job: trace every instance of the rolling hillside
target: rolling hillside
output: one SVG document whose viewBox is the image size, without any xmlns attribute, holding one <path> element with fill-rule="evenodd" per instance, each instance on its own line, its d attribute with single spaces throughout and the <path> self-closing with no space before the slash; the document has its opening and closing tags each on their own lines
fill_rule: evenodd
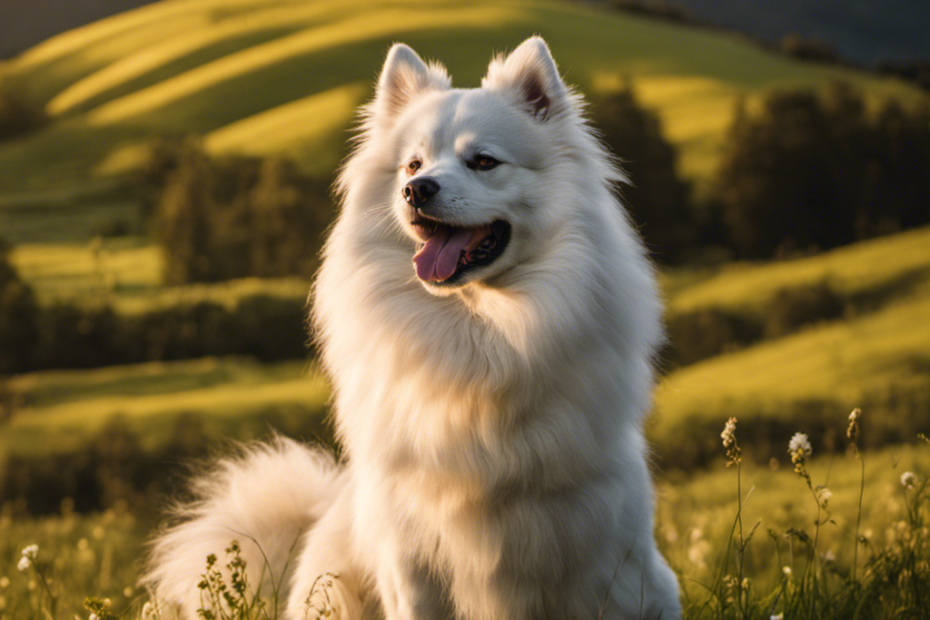
<svg viewBox="0 0 930 620">
<path fill-rule="evenodd" d="M 793 334 L 762 342 L 674 370 L 664 377 L 657 388 L 650 434 L 660 456 L 670 456 L 669 464 L 683 466 L 703 462 L 719 453 L 719 429 L 730 415 L 740 418 L 744 444 L 755 446 L 756 456 L 783 453 L 782 438 L 802 428 L 822 433 L 858 405 L 868 413 L 866 442 L 875 445 L 912 438 L 917 431 L 930 432 L 930 261 L 930 227 L 857 244 L 808 258 L 767 264 L 730 265 L 718 273 L 669 291 L 669 315 L 704 308 L 735 310 L 764 319 L 779 291 L 827 281 L 850 306 L 850 316 L 810 325 Z M 136 429 L 162 429 L 149 436 L 163 442 L 171 421 L 182 412 L 202 413 L 212 420 L 238 420 L 282 406 L 298 406 L 322 412 L 327 395 L 318 378 L 301 379 L 304 362 L 283 363 L 264 370 L 247 362 L 206 360 L 79 371 L 33 373 L 14 379 L 9 386 L 26 403 L 3 430 L 9 446 L 32 447 L 41 435 L 45 449 L 60 449 L 91 436 L 111 414 L 127 414 Z M 110 267 L 117 278 L 139 277 L 135 288 L 129 285 L 112 300 L 118 310 L 129 314 L 204 300 L 230 304 L 257 292 L 302 300 L 310 284 L 298 279 L 268 280 L 248 279 L 213 285 L 161 288 L 145 279 L 153 277 L 149 250 L 130 247 L 115 253 Z M 24 275 L 37 286 L 41 296 L 69 284 L 74 296 L 90 296 L 100 286 L 87 250 L 62 248 L 45 262 L 41 251 L 14 254 Z"/>
<path fill-rule="evenodd" d="M 304 422 L 316 420 L 319 424 L 330 392 L 318 370 L 310 371 L 306 362 L 300 361 L 261 365 L 249 359 L 206 359 L 168 363 L 154 363 L 81 371 L 49 371 L 14 377 L 9 387 L 20 396 L 24 406 L 4 425 L 0 445 L 0 454 L 35 457 L 75 450 L 83 446 L 115 416 L 123 416 L 130 430 L 143 438 L 141 447 L 148 450 L 162 447 L 171 440 L 179 415 L 197 415 L 210 436 L 246 438 L 266 434 L 271 427 L 293 432 Z"/>
<path fill-rule="evenodd" d="M 388 45 L 397 39 L 410 43 L 425 56 L 445 61 L 459 85 L 476 86 L 492 54 L 511 48 L 531 33 L 540 33 L 549 41 L 566 79 L 591 95 L 617 88 L 625 78 L 632 78 L 643 102 L 659 111 L 670 137 L 682 148 L 682 170 L 694 179 L 704 177 L 713 165 L 716 147 L 736 99 L 780 87 L 821 87 L 835 79 L 849 80 L 876 98 L 891 95 L 910 101 L 918 92 L 903 84 L 837 68 L 803 64 L 759 50 L 732 37 L 577 5 L 536 0 L 421 3 L 347 0 L 339 3 L 285 0 L 165 0 L 59 35 L 15 58 L 8 68 L 10 80 L 53 118 L 53 124 L 36 134 L 0 146 L 0 210 L 31 203 L 65 203 L 84 190 L 99 193 L 110 187 L 99 180 L 134 166 L 147 136 L 163 133 L 203 133 L 210 148 L 221 152 L 286 153 L 316 173 L 327 176 L 340 159 L 355 106 L 366 97 Z"/>
<path fill-rule="evenodd" d="M 913 438 L 917 432 L 930 431 L 930 285 L 930 229 L 925 228 L 867 241 L 808 258 L 760 265 L 731 265 L 715 275 L 672 293 L 668 305 L 671 314 L 712 308 L 764 319 L 781 291 L 826 283 L 846 305 L 845 317 L 809 325 L 798 332 L 714 357 L 673 371 L 662 380 L 656 392 L 652 435 L 659 445 L 675 446 L 675 457 L 681 464 L 697 462 L 719 451 L 715 430 L 731 415 L 740 418 L 753 444 L 762 452 L 781 452 L 780 440 L 800 427 L 824 429 L 856 406 L 870 413 L 870 440 L 876 444 Z"/>
<path fill-rule="evenodd" d="M 695 179 L 706 178 L 736 100 L 782 87 L 822 87 L 837 78 L 848 79 L 874 99 L 890 96 L 913 102 L 921 94 L 903 83 L 831 67 L 803 64 L 765 52 L 732 37 L 579 5 L 539 0 L 417 3 L 349 0 L 338 3 L 286 0 L 165 0 L 68 32 L 26 51 L 7 66 L 8 78 L 53 119 L 42 131 L 0 145 L 0 234 L 16 244 L 12 259 L 45 302 L 106 294 L 119 311 L 133 313 L 182 301 L 206 299 L 228 302 L 257 291 L 302 299 L 308 284 L 302 280 L 245 281 L 163 290 L 159 274 L 160 255 L 143 239 L 122 238 L 94 248 L 88 244 L 108 218 L 135 218 L 136 206 L 113 177 L 136 166 L 148 138 L 159 133 L 199 133 L 211 151 L 290 155 L 316 174 L 328 176 L 342 155 L 355 106 L 370 94 L 371 83 L 392 40 L 406 40 L 425 56 L 445 61 L 459 85 L 476 86 L 492 53 L 504 51 L 535 32 L 547 37 L 566 79 L 594 97 L 632 79 L 641 98 L 660 113 L 669 136 L 682 148 L 682 169 Z M 927 390 L 930 300 L 930 234 L 926 229 L 864 243 L 814 258 L 762 266 L 731 266 L 717 273 L 670 280 L 670 312 L 678 314 L 709 307 L 761 316 L 782 289 L 827 282 L 857 311 L 852 316 L 700 362 L 669 374 L 658 391 L 653 436 L 663 448 L 698 460 L 712 445 L 687 446 L 680 438 L 683 429 L 716 427 L 732 413 L 787 428 L 798 419 L 858 405 L 882 407 L 896 419 L 913 419 L 898 412 Z M 137 402 L 101 401 L 99 411 L 175 412 L 144 403 L 147 392 Z M 74 420 L 83 417 L 60 408 L 87 406 L 62 401 L 55 415 Z M 909 424 L 885 429 L 891 439 L 912 428 Z M 13 425 L 38 423 L 42 417 L 35 411 Z M 74 382 L 92 377 L 75 371 Z M 758 426 L 760 442 L 769 428 Z"/>
</svg>

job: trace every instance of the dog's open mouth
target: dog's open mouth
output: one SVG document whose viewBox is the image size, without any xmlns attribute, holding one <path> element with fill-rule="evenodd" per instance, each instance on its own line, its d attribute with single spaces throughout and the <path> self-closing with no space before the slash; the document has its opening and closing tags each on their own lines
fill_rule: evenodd
<svg viewBox="0 0 930 620">
<path fill-rule="evenodd" d="M 453 284 L 471 269 L 491 264 L 504 252 L 510 237 L 511 226 L 503 220 L 497 220 L 489 224 L 476 227 L 458 227 L 427 219 L 416 219 L 412 223 L 418 235 L 426 243 L 413 257 L 417 275 L 421 280 L 437 284 Z"/>
</svg>

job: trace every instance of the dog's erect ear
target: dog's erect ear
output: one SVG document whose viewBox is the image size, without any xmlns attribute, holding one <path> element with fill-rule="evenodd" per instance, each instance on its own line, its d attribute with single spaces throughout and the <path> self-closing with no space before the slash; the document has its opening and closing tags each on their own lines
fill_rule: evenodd
<svg viewBox="0 0 930 620">
<path fill-rule="evenodd" d="M 482 82 L 483 87 L 508 93 L 521 106 L 537 120 L 544 121 L 562 114 L 571 108 L 569 91 L 559 75 L 558 70 L 547 45 L 541 37 L 535 36 L 528 39 L 519 46 L 506 58 L 497 58 L 490 64 L 487 75 Z"/>
<path fill-rule="evenodd" d="M 436 63 L 426 64 L 409 46 L 399 43 L 393 45 L 388 54 L 378 82 L 375 104 L 376 113 L 381 118 L 392 118 L 397 116 L 410 102 L 418 94 L 429 89 L 443 90 L 450 88 L 451 82 L 444 68 Z"/>
</svg>

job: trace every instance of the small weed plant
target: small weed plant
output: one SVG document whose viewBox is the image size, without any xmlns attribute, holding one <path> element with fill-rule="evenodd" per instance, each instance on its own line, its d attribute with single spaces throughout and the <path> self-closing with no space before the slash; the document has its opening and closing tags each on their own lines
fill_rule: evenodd
<svg viewBox="0 0 930 620">
<path fill-rule="evenodd" d="M 768 529 L 768 541 L 782 571 L 777 586 L 770 591 L 758 592 L 744 572 L 747 549 L 761 521 L 744 533 L 743 510 L 753 490 L 743 494 L 740 468 L 741 453 L 736 436 L 737 419 L 731 417 L 721 434 L 728 466 L 735 466 L 737 511 L 713 584 L 700 584 L 706 594 L 701 600 L 688 600 L 684 617 L 690 620 L 785 620 L 930 619 L 930 536 L 927 513 L 930 496 L 927 477 L 908 471 L 900 475 L 900 491 L 905 509 L 902 518 L 892 522 L 890 543 L 881 549 L 872 548 L 869 538 L 860 534 L 865 484 L 864 457 L 858 446 L 861 410 L 855 409 L 850 415 L 846 433 L 849 456 L 860 463 L 860 480 L 854 536 L 848 543 L 852 548 L 851 566 L 838 566 L 834 552 L 821 550 L 819 546 L 823 528 L 836 526 L 830 507 L 832 492 L 825 484 L 816 484 L 807 467 L 813 451 L 807 434 L 797 432 L 789 442 L 788 451 L 794 470 L 806 488 L 817 514 L 809 529 L 792 527 L 782 531 Z M 860 566 L 860 547 L 869 553 L 868 559 Z M 922 443 L 930 443 L 924 435 L 918 435 Z"/>
</svg>

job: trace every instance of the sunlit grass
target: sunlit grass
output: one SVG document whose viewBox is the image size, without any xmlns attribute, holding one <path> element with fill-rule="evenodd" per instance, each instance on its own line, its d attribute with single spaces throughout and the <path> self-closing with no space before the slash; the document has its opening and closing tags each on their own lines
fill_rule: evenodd
<svg viewBox="0 0 930 620">
<path fill-rule="evenodd" d="M 912 103 L 920 93 L 902 83 L 844 69 L 802 63 L 764 51 L 729 36 L 587 6 L 538 0 L 423 3 L 346 1 L 338 3 L 192 0 L 154 4 L 66 33 L 30 50 L 11 64 L 13 75 L 40 103 L 78 123 L 52 125 L 36 135 L 0 148 L 0 187 L 8 193 L 84 182 L 95 171 L 113 175 L 140 161 L 119 155 L 152 132 L 209 133 L 310 97 L 359 83 L 370 84 L 391 42 L 404 39 L 424 55 L 447 63 L 458 86 L 476 86 L 492 53 L 511 49 L 526 36 L 538 33 L 547 38 L 567 80 L 592 96 L 607 91 L 628 77 L 636 84 L 646 104 L 655 108 L 681 152 L 681 171 L 705 185 L 717 158 L 717 149 L 737 97 L 756 97 L 775 87 L 823 87 L 840 76 L 863 89 L 870 100 L 891 95 Z M 332 167 L 341 155 L 346 124 L 330 122 L 333 117 L 349 118 L 358 100 L 348 98 L 323 118 L 310 113 L 300 115 L 301 131 L 310 139 L 286 145 L 307 168 Z"/>
<path fill-rule="evenodd" d="M 296 33 L 271 42 L 249 48 L 181 74 L 176 77 L 101 106 L 88 114 L 88 120 L 93 126 L 127 120 L 186 97 L 220 82 L 260 70 L 294 56 L 308 54 L 334 46 L 417 30 L 455 26 L 459 28 L 471 26 L 488 27 L 502 23 L 513 17 L 511 11 L 486 7 L 433 10 L 424 7 L 414 12 L 398 10 L 366 11 L 361 15 Z"/>
<path fill-rule="evenodd" d="M 862 462 L 852 455 L 822 453 L 823 437 L 813 436 L 814 457 L 805 463 L 813 486 L 829 488 L 829 500 L 819 510 L 803 479 L 793 471 L 786 450 L 779 462 L 763 466 L 753 463 L 752 446 L 744 445 L 741 468 L 724 468 L 722 462 L 685 479 L 659 480 L 656 536 L 660 549 L 679 576 L 686 618 L 823 618 L 819 611 L 836 611 L 840 606 L 851 615 L 859 604 L 868 599 L 869 618 L 893 618 L 902 604 L 915 613 L 913 587 L 921 587 L 926 578 L 926 482 L 930 473 L 930 447 L 915 438 L 916 444 L 898 445 L 861 453 Z M 87 617 L 81 606 L 86 595 L 108 598 L 110 611 L 119 615 L 132 604 L 131 617 L 137 617 L 147 594 L 135 588 L 145 539 L 158 518 L 153 511 L 132 515 L 122 502 L 100 514 L 76 515 L 67 499 L 60 515 L 33 518 L 10 505 L 0 514 L 0 617 L 16 620 L 41 616 L 44 610 L 56 609 L 55 618 Z M 735 552 L 741 542 L 736 516 L 743 522 L 744 553 Z M 836 423 L 842 432 L 845 416 L 838 413 Z M 35 559 L 23 564 L 23 549 Z M 868 434 L 869 412 L 862 419 Z M 244 614 L 242 618 L 267 617 L 259 614 Z M 738 577 L 745 579 L 741 596 Z M 780 615 L 789 605 L 793 613 Z"/>
<path fill-rule="evenodd" d="M 50 618 L 39 610 L 49 610 L 52 603 L 33 566 L 19 572 L 16 567 L 22 549 L 28 545 L 37 545 L 36 563 L 40 566 L 57 601 L 55 620 L 88 617 L 82 605 L 85 598 L 92 595 L 109 598 L 114 609 L 124 610 L 131 602 L 147 599 L 147 593 L 137 588 L 136 580 L 146 532 L 153 518 L 129 513 L 123 504 L 98 515 L 76 515 L 67 503 L 62 514 L 38 518 L 13 513 L 10 505 L 0 516 L 0 619 Z"/>
<path fill-rule="evenodd" d="M 825 282 L 838 293 L 847 297 L 883 289 L 915 287 L 921 282 L 930 283 L 930 226 L 919 229 L 866 241 L 800 260 L 774 262 L 767 264 L 732 264 L 716 275 L 696 285 L 685 288 L 670 298 L 670 311 L 679 313 L 714 307 L 731 310 L 759 311 L 769 304 L 779 291 L 786 288 L 807 286 Z"/>
<path fill-rule="evenodd" d="M 737 509 L 735 468 L 724 468 L 721 460 L 717 466 L 682 480 L 660 482 L 656 534 L 665 554 L 683 577 L 681 583 L 689 598 L 701 600 L 707 597 L 705 587 L 712 584 L 724 551 L 721 541 L 727 540 Z M 788 548 L 787 529 L 794 528 L 813 534 L 817 508 L 803 482 L 792 469 L 786 442 L 782 457 L 768 466 L 755 464 L 751 456 L 742 463 L 741 486 L 745 501 L 741 516 L 746 530 L 760 523 L 746 559 L 746 568 L 759 592 L 772 590 L 784 577 L 783 566 L 790 566 L 797 575 L 803 570 L 805 547 L 795 540 L 793 557 Z M 924 479 L 930 472 L 930 445 L 894 445 L 877 451 L 865 452 L 865 482 L 862 518 L 859 531 L 869 542 L 860 548 L 860 570 L 868 559 L 900 536 L 899 523 L 906 515 L 900 477 L 906 471 L 916 472 Z M 852 564 L 861 480 L 860 462 L 843 454 L 822 454 L 821 437 L 814 437 L 815 459 L 807 465 L 813 484 L 827 486 L 832 493 L 829 503 L 831 521 L 821 527 L 818 553 L 831 559 L 832 564 L 848 571 Z M 770 528 L 780 534 L 780 557 L 767 533 Z M 842 426 L 843 415 L 837 414 L 837 427 Z"/>
<path fill-rule="evenodd" d="M 106 243 L 98 241 L 83 245 L 46 245 L 40 244 L 20 245 L 12 251 L 11 259 L 20 274 L 37 292 L 41 301 L 46 303 L 88 300 L 94 302 L 109 301 L 117 291 L 126 290 L 137 294 L 161 286 L 162 256 L 160 248 L 146 243 Z"/>
<path fill-rule="evenodd" d="M 162 285 L 162 250 L 144 240 L 126 238 L 85 244 L 30 244 L 17 246 L 11 253 L 11 260 L 19 273 L 36 292 L 40 303 L 46 306 L 58 303 L 69 303 L 84 306 L 110 305 L 122 315 L 135 315 L 176 306 L 208 302 L 234 309 L 243 298 L 264 295 L 303 301 L 310 290 L 310 280 L 298 277 L 272 278 L 243 278 L 222 282 L 166 287 Z"/>
<path fill-rule="evenodd" d="M 133 81 L 164 66 L 186 57 L 194 59 L 193 53 L 228 39 L 233 39 L 252 33 L 269 32 L 269 38 L 280 36 L 282 32 L 298 30 L 312 26 L 331 13 L 344 13 L 345 8 L 339 5 L 318 3 L 301 6 L 271 4 L 268 10 L 248 13 L 217 22 L 204 22 L 199 30 L 187 32 L 181 37 L 169 35 L 166 40 L 149 45 L 134 53 L 118 59 L 104 68 L 73 84 L 49 101 L 45 111 L 52 115 L 62 114 L 119 87 L 128 81 Z"/>
<path fill-rule="evenodd" d="M 176 418 L 182 414 L 194 414 L 212 422 L 212 431 L 220 433 L 271 411 L 296 410 L 321 414 L 328 399 L 329 389 L 319 372 L 300 361 L 263 365 L 247 359 L 207 359 L 193 361 L 141 364 L 81 371 L 46 371 L 13 377 L 8 387 L 24 403 L 4 425 L 0 448 L 13 454 L 32 456 L 74 450 L 88 441 L 115 415 L 123 416 L 130 430 L 138 433 L 144 449 L 152 449 L 170 440 Z"/>
<path fill-rule="evenodd" d="M 718 356 L 674 371 L 662 380 L 656 392 L 654 438 L 660 445 L 675 446 L 680 443 L 682 425 L 686 422 L 705 425 L 722 416 L 732 415 L 748 420 L 785 420 L 794 415 L 802 419 L 810 412 L 802 406 L 809 403 L 835 403 L 838 408 L 849 408 L 862 403 L 873 403 L 887 413 L 888 421 L 910 427 L 921 422 L 917 415 L 928 399 L 911 411 L 908 403 L 921 394 L 930 394 L 930 376 L 928 372 L 930 341 L 930 295 L 921 295 L 893 304 L 878 312 L 851 320 L 825 324 L 773 341 L 763 342 L 744 350 Z"/>
<path fill-rule="evenodd" d="M 188 18 L 192 15 L 204 14 L 200 19 L 205 19 L 208 10 L 231 5 L 255 4 L 256 0 L 191 0 L 186 2 L 162 2 L 118 14 L 83 27 L 77 28 L 54 37 L 23 53 L 19 58 L 18 62 L 22 68 L 26 69 L 71 56 L 80 51 L 119 36 L 129 38 L 130 33 L 136 33 L 142 29 L 150 29 L 157 32 L 156 28 L 165 28 L 166 21 L 175 19 Z M 109 60 L 115 60 L 120 55 L 114 54 Z"/>
<path fill-rule="evenodd" d="M 693 77 L 678 75 L 644 75 L 631 82 L 637 97 L 643 105 L 660 113 L 665 136 L 682 151 L 677 165 L 679 173 L 690 178 L 708 179 L 713 172 L 721 139 L 729 125 L 735 99 L 743 94 L 742 90 L 724 80 L 698 76 Z M 627 79 L 617 73 L 594 74 L 593 88 L 600 95 L 624 88 Z"/>
<path fill-rule="evenodd" d="M 205 136 L 204 145 L 209 152 L 218 154 L 231 153 L 258 156 L 282 156 L 312 163 L 313 172 L 322 175 L 334 169 L 338 161 L 331 157 L 320 157 L 319 144 L 324 141 L 337 142 L 334 148 L 324 150 L 326 154 L 337 152 L 348 133 L 339 132 L 348 128 L 354 115 L 353 111 L 361 102 L 368 89 L 368 84 L 356 83 L 333 89 L 298 100 L 249 117 L 216 130 Z"/>
</svg>

